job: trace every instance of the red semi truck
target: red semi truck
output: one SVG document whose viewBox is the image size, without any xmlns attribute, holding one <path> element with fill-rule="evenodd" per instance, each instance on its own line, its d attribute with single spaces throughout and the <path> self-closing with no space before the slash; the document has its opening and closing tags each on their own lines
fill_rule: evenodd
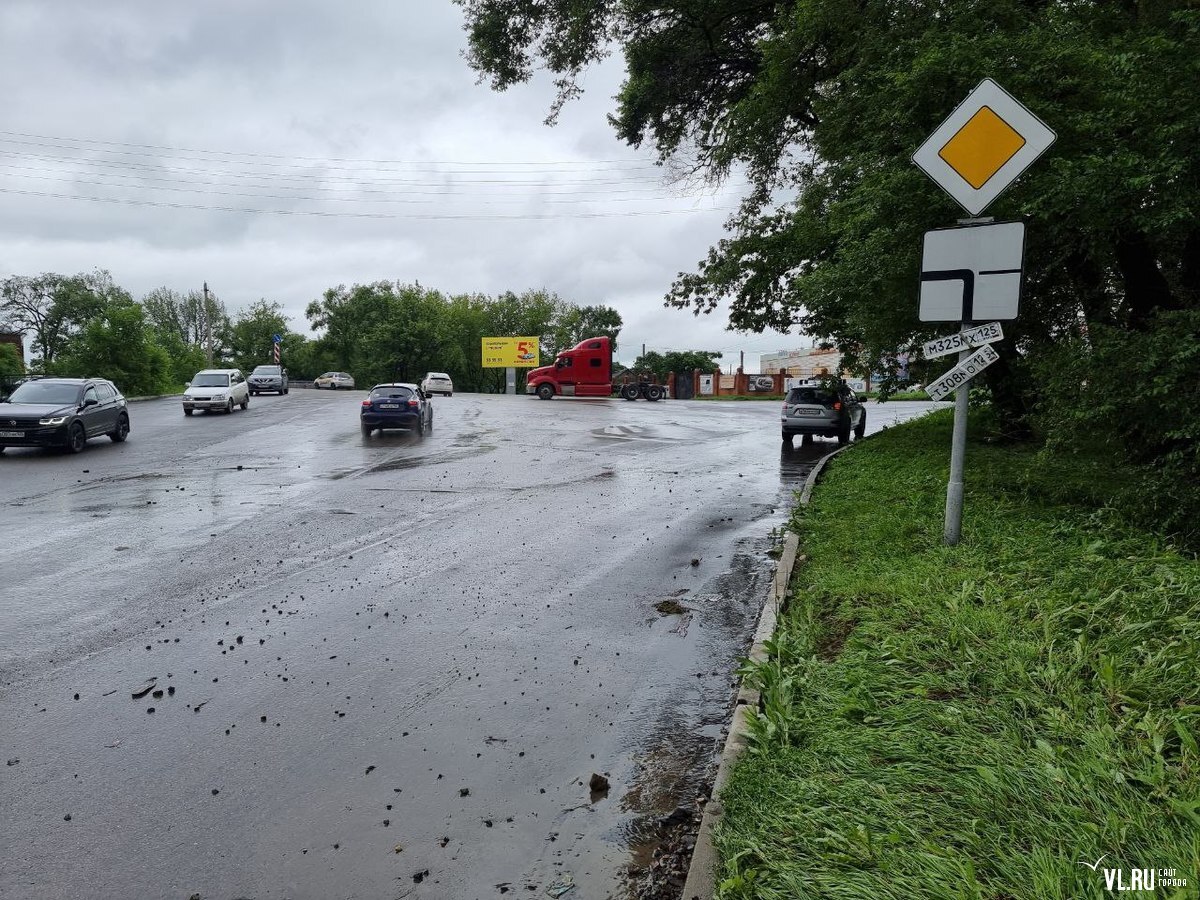
<svg viewBox="0 0 1200 900">
<path fill-rule="evenodd" d="M 632 384 L 617 385 L 612 382 L 612 357 L 611 342 L 608 337 L 594 337 L 580 342 L 574 348 L 558 353 L 554 365 L 533 369 L 528 373 L 526 391 L 546 401 L 557 395 L 569 397 L 610 397 L 617 393 L 627 400 L 635 400 L 641 397 L 654 402 L 666 396 L 666 390 L 663 386 L 641 382 Z"/>
</svg>

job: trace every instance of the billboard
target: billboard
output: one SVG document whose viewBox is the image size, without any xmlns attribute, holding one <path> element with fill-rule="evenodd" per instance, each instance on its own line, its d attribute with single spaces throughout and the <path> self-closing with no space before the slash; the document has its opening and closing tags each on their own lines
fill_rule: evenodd
<svg viewBox="0 0 1200 900">
<path fill-rule="evenodd" d="M 481 339 L 482 351 L 482 367 L 487 368 L 503 368 L 516 367 L 535 368 L 539 366 L 539 339 L 535 337 L 485 337 Z"/>
</svg>

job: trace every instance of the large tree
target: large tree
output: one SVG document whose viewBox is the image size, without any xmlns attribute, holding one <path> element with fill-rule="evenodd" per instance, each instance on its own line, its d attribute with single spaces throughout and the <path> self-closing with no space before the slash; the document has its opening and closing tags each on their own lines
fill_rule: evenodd
<svg viewBox="0 0 1200 900">
<path fill-rule="evenodd" d="M 67 348 L 71 339 L 112 301 L 124 302 L 129 299 L 128 293 L 115 284 L 107 271 L 98 270 L 69 276 L 49 272 L 36 276 L 11 276 L 0 283 L 0 325 L 7 329 L 32 335 L 32 352 L 41 358 L 42 366 L 51 365 Z"/>
<path fill-rule="evenodd" d="M 718 180 L 737 168 L 751 183 L 746 201 L 728 223 L 729 233 L 692 272 L 679 275 L 666 302 L 700 313 L 728 298 L 733 326 L 750 330 L 800 328 L 832 339 L 863 370 L 930 334 L 916 319 L 916 275 L 922 231 L 954 222 L 963 213 L 909 162 L 912 152 L 983 76 L 995 78 L 1058 131 L 1058 143 L 988 214 L 1029 220 L 1026 296 L 1004 359 L 1019 362 L 989 369 L 993 385 L 1019 412 L 1020 361 L 1093 324 L 1135 331 L 1149 326 L 1159 312 L 1200 305 L 1200 157 L 1194 147 L 1200 123 L 1200 9 L 1187 0 L 671 0 L 457 0 L 466 12 L 470 63 L 499 90 L 527 80 L 541 67 L 557 78 L 560 103 L 574 95 L 580 74 L 617 47 L 624 55 L 627 72 L 611 121 L 619 137 L 634 146 L 651 143 L 663 161 Z"/>
<path fill-rule="evenodd" d="M 146 323 L 143 307 L 127 296 L 111 299 L 99 313 L 90 319 L 59 359 L 49 368 L 52 373 L 73 376 L 100 376 L 110 379 L 128 396 L 160 394 L 178 389 L 179 384 L 173 380 L 170 359 L 167 352 L 155 340 L 154 332 Z"/>
</svg>

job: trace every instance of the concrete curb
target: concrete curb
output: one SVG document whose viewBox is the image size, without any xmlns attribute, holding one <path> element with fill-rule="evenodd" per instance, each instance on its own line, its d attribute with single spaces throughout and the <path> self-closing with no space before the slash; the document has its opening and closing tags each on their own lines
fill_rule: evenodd
<svg viewBox="0 0 1200 900">
<path fill-rule="evenodd" d="M 133 397 L 129 397 L 125 398 L 127 402 L 134 402 L 181 397 L 183 393 L 176 393 L 174 394 L 156 395 Z"/>
<path fill-rule="evenodd" d="M 748 745 L 750 715 L 759 706 L 760 694 L 749 687 L 743 679 L 709 799 L 703 814 L 682 894 L 683 900 L 711 900 L 716 890 L 716 872 L 719 861 L 713 839 L 714 831 L 724 812 L 719 798 L 737 760 Z M 779 615 L 786 603 L 791 576 L 799 555 L 799 535 L 788 533 L 771 585 L 769 597 L 762 610 L 748 657 L 752 662 L 763 662 L 768 656 L 765 645 L 775 632 Z M 850 444 L 823 456 L 807 477 L 799 496 L 799 505 L 808 505 L 813 489 L 828 461 L 854 445 Z"/>
</svg>

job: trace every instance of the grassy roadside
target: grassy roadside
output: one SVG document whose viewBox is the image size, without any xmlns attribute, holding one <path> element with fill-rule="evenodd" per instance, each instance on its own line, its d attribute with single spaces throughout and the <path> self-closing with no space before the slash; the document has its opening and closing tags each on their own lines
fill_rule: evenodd
<svg viewBox="0 0 1200 900">
<path fill-rule="evenodd" d="M 1103 875 L 1077 863 L 1109 854 L 1103 866 L 1131 868 L 1176 868 L 1189 887 L 1131 896 L 1197 897 L 1200 869 L 1200 562 L 1173 553 L 1151 534 L 1128 527 L 1095 503 L 1115 481 L 1081 465 L 1043 460 L 1028 449 L 971 444 L 968 456 L 964 543 L 955 549 L 940 546 L 951 415 L 941 412 L 871 439 L 833 462 L 811 505 L 793 517 L 809 560 L 796 570 L 791 603 L 771 646 L 773 658 L 753 672 L 764 701 L 751 752 L 743 756 L 723 797 L 726 814 L 716 839 L 723 862 L 720 898 L 761 898 L 1070 900 L 1107 897 Z"/>
</svg>

